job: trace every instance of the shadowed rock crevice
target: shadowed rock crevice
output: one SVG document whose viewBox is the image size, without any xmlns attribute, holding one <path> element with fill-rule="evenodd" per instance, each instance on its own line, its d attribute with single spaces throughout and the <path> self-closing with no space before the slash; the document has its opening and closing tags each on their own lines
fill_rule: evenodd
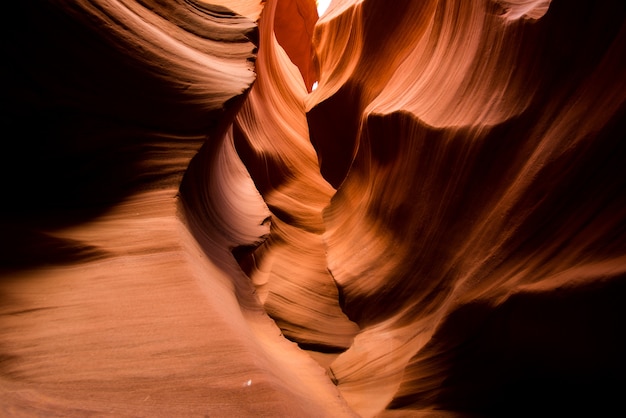
<svg viewBox="0 0 626 418">
<path fill-rule="evenodd" d="M 430 403 L 443 410 L 464 411 L 487 416 L 538 414 L 543 416 L 554 413 L 584 411 L 591 413 L 610 412 L 619 405 L 618 394 L 626 365 L 621 355 L 626 346 L 625 336 L 614 332 L 625 311 L 618 297 L 623 294 L 626 281 L 623 276 L 610 278 L 604 283 L 592 283 L 582 286 L 556 289 L 552 292 L 532 292 L 515 294 L 497 307 L 484 300 L 460 307 L 442 323 L 420 355 L 414 357 L 407 368 L 407 383 L 399 389 L 399 395 L 390 405 L 391 409 L 419 409 Z M 445 378 L 439 380 L 436 375 L 428 377 L 418 370 L 429 367 Z"/>
<path fill-rule="evenodd" d="M 622 0 L 570 2 L 566 0 L 336 0 L 319 19 L 312 0 L 29 0 L 6 3 L 2 74 L 5 85 L 0 183 L 0 416 L 242 416 L 329 417 L 607 415 L 620 408 L 625 345 L 623 327 L 626 267 L 626 3 Z"/>
</svg>

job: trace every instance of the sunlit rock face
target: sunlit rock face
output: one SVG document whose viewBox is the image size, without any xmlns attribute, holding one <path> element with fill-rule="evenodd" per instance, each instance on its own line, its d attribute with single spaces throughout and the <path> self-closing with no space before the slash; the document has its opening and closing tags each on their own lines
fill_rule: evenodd
<svg viewBox="0 0 626 418">
<path fill-rule="evenodd" d="M 625 161 L 626 31 L 623 3 L 573 5 L 563 2 L 521 2 L 396 2 L 392 8 L 382 1 L 337 2 L 317 26 L 316 35 L 321 72 L 320 86 L 307 100 L 309 127 L 325 178 L 338 189 L 324 213 L 328 268 L 341 290 L 343 312 L 361 328 L 351 347 L 329 366 L 345 398 L 361 415 L 375 415 L 383 409 L 402 412 L 433 409 L 502 415 L 616 407 L 623 368 L 624 335 L 619 331 L 624 309 L 619 300 L 624 295 L 626 190 Z"/>
<path fill-rule="evenodd" d="M 4 28 L 5 133 L 1 179 L 5 196 L 0 214 L 0 416 L 506 416 L 594 414 L 618 410 L 625 372 L 626 218 L 626 5 L 623 1 L 434 1 L 334 0 L 319 20 L 314 1 L 258 0 L 105 0 L 72 2 L 41 0 L 14 3 L 5 8 L 15 23 Z"/>
<path fill-rule="evenodd" d="M 257 2 L 223 1 L 218 5 L 189 1 L 106 1 L 30 1 L 8 4 L 5 13 L 13 22 L 3 30 L 3 74 L 6 85 L 2 175 L 4 197 L 1 216 L 0 345 L 0 416 L 126 416 L 130 417 L 251 416 L 355 416 L 320 366 L 288 339 L 264 312 L 249 278 L 241 271 L 231 249 L 261 242 L 269 232 L 269 211 L 234 148 L 231 124 L 257 77 L 254 64 L 259 44 L 258 20 L 263 6 Z"/>
</svg>

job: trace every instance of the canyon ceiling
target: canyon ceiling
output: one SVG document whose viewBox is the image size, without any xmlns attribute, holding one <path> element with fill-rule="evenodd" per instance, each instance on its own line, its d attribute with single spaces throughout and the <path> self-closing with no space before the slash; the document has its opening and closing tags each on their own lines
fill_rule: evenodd
<svg viewBox="0 0 626 418">
<path fill-rule="evenodd" d="M 4 88 L 0 225 L 0 416 L 368 417 L 433 416 L 552 416 L 584 411 L 594 415 L 621 409 L 626 383 L 626 1 L 567 0 L 334 0 L 319 18 L 314 0 L 22 0 L 6 4 L 2 47 Z"/>
</svg>

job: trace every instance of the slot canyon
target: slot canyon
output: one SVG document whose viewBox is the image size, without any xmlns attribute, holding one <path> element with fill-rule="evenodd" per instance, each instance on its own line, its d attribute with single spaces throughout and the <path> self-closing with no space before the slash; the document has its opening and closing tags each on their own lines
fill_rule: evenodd
<svg viewBox="0 0 626 418">
<path fill-rule="evenodd" d="M 23 0 L 6 3 L 2 47 L 4 84 L 0 230 L 0 417 L 416 417 L 605 416 L 625 409 L 626 369 L 626 6 L 625 0 L 333 0 L 323 12 L 313 0 Z"/>
</svg>

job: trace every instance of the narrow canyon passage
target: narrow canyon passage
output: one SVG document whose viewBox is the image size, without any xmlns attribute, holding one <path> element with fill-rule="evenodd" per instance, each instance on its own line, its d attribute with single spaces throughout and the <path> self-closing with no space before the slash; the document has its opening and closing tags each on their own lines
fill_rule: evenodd
<svg viewBox="0 0 626 418">
<path fill-rule="evenodd" d="M 312 1 L 290 3 L 292 9 L 309 6 L 308 14 L 289 9 L 282 10 L 279 2 L 266 4 L 259 24 L 260 48 L 256 63 L 257 79 L 235 120 L 233 131 L 237 150 L 271 213 L 271 227 L 268 239 L 242 262 L 257 289 L 264 308 L 283 330 L 284 334 L 302 347 L 325 353 L 336 353 L 347 350 L 359 328 L 344 315 L 339 305 L 339 295 L 334 281 L 328 270 L 323 235 L 325 228 L 322 215 L 335 191 L 321 176 L 315 151 L 309 139 L 304 103 L 307 92 L 303 79 L 313 65 L 313 53 L 304 46 L 301 51 L 291 47 L 291 57 L 280 47 L 272 29 L 276 23 L 287 20 L 291 21 L 290 32 L 311 30 L 318 18 Z M 302 68 L 296 68 L 291 62 L 310 62 Z M 293 22 L 297 16 L 303 16 L 299 26 Z"/>
<path fill-rule="evenodd" d="M 26 0 L 5 6 L 14 24 L 6 26 L 2 49 L 5 99 L 0 227 L 0 415 L 10 417 L 59 416 L 331 417 L 601 415 L 620 409 L 625 366 L 626 225 L 626 4 L 622 1 L 511 0 L 447 1 L 333 0 L 319 18 L 314 0 Z"/>
</svg>

